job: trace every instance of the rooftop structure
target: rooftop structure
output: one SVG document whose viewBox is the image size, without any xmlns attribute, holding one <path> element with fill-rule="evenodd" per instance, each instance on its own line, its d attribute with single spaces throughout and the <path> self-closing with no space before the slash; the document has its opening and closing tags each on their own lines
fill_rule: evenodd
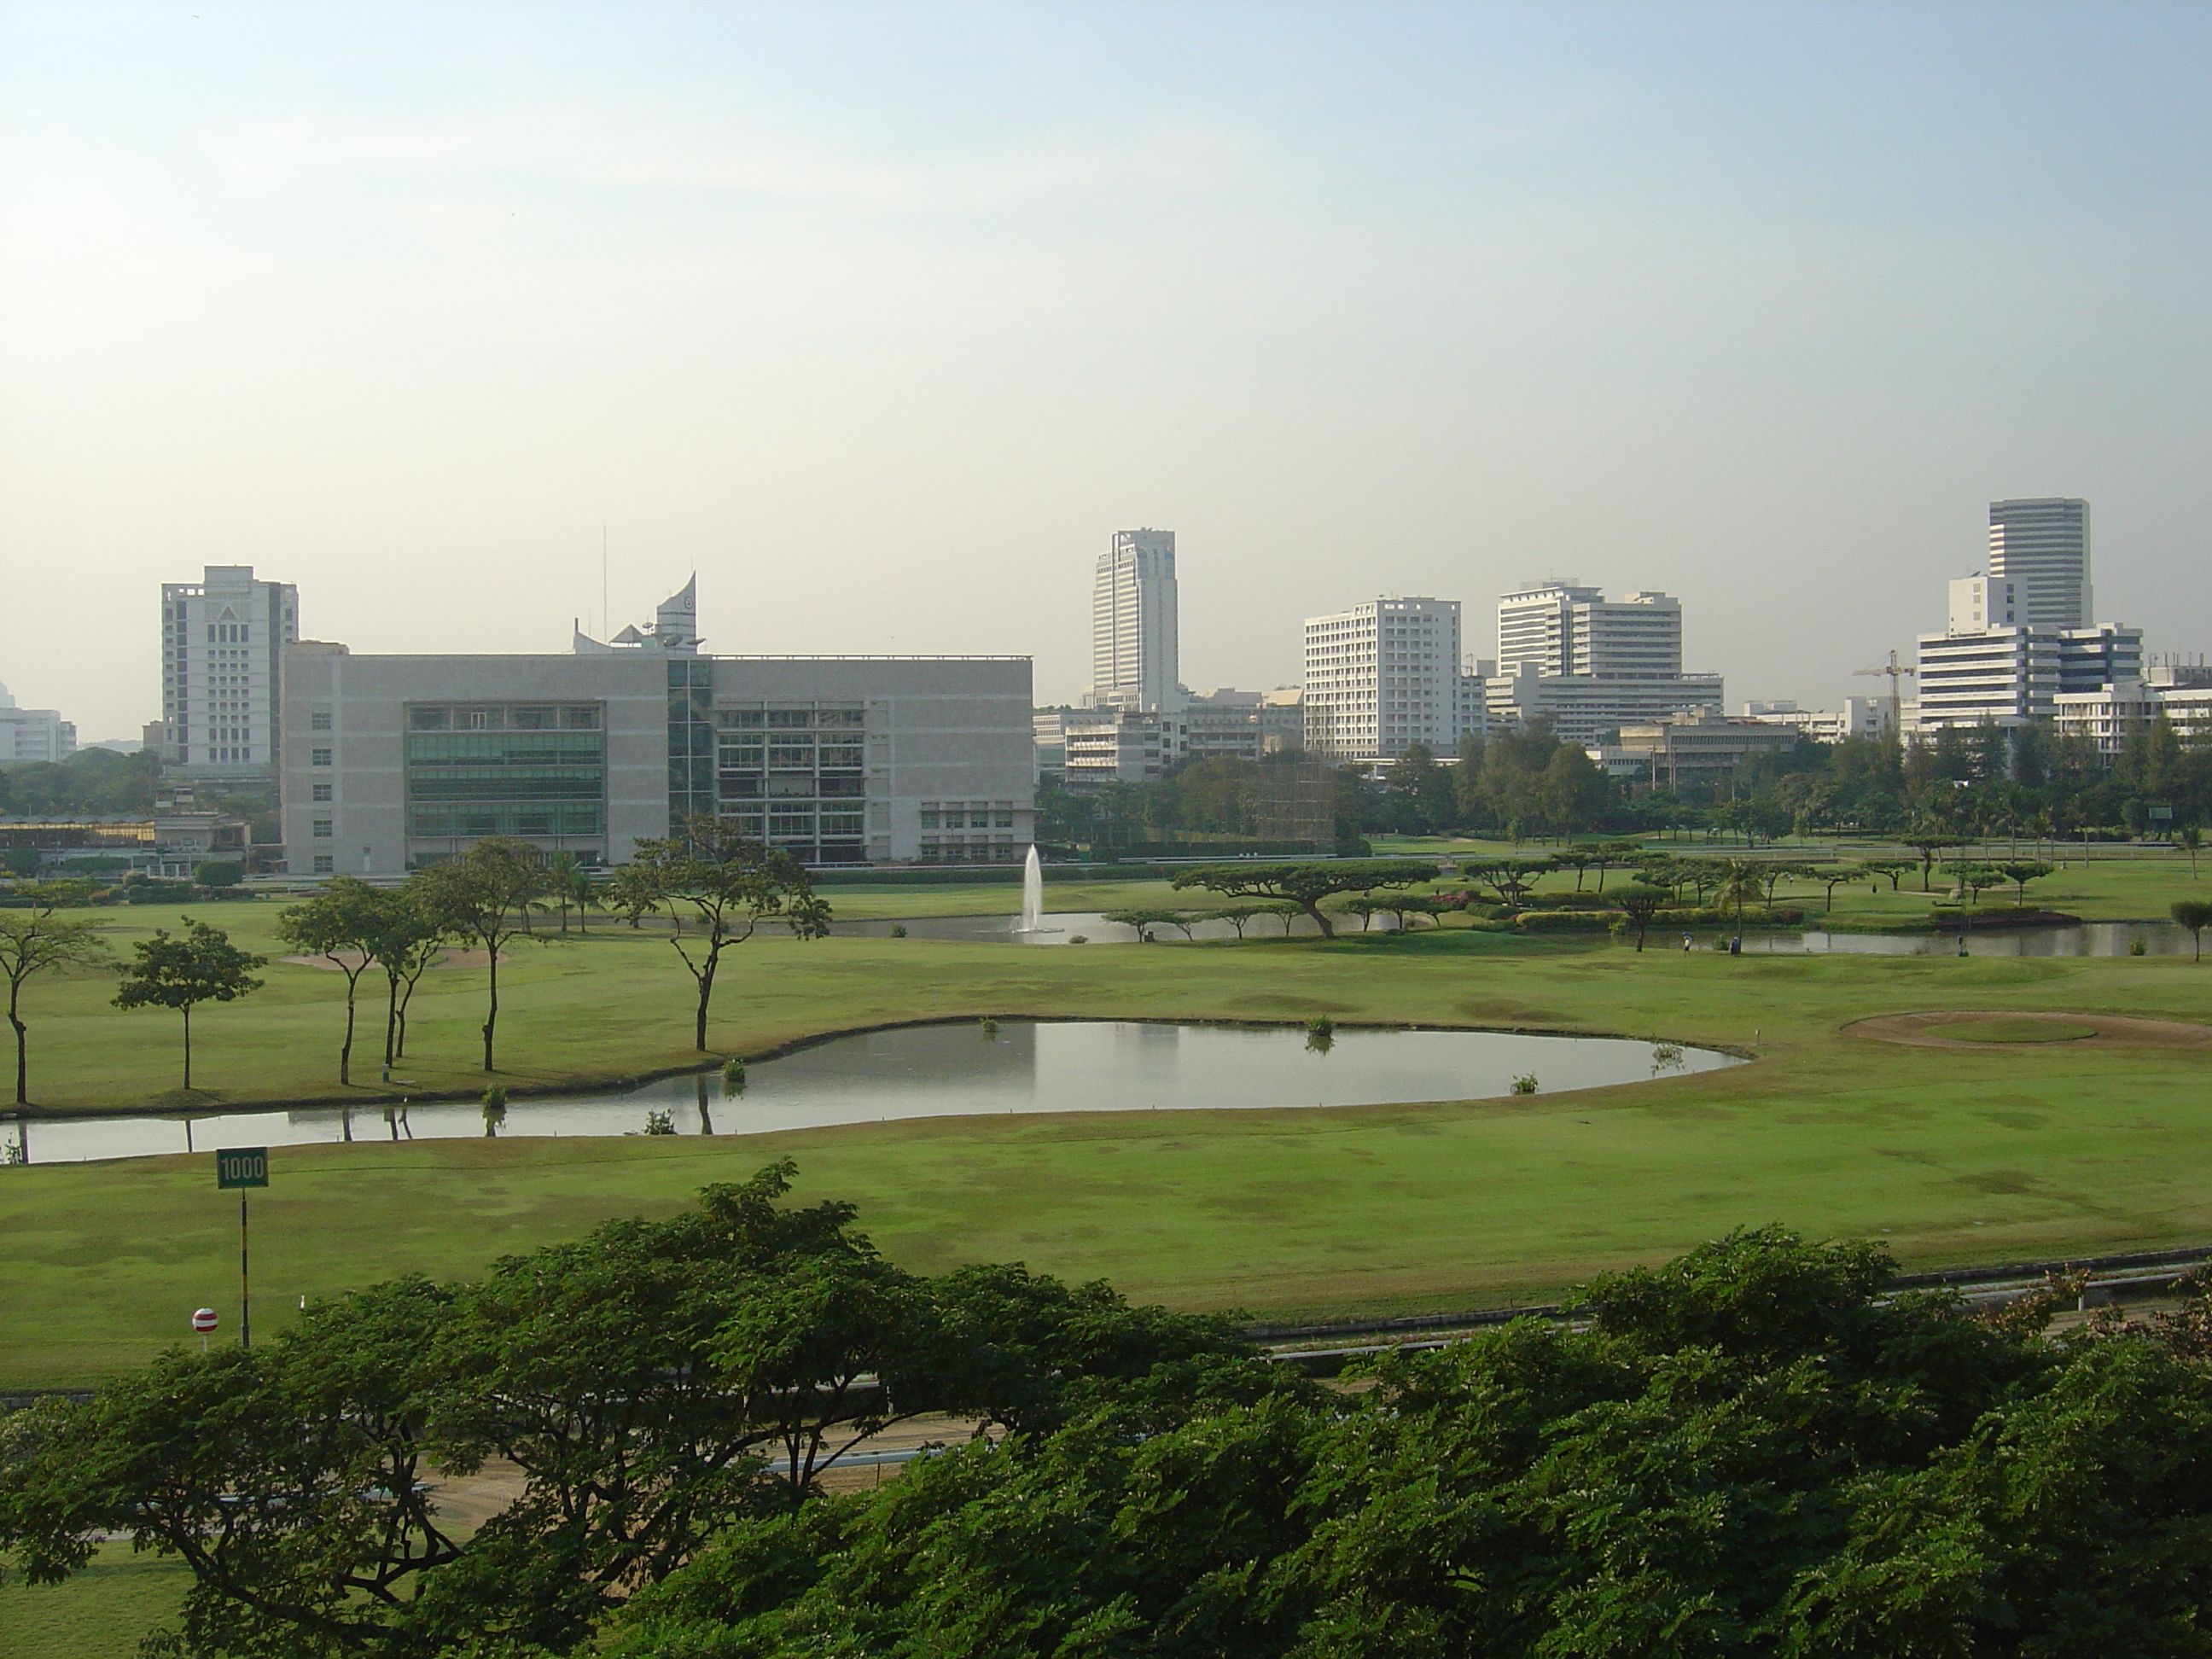
<svg viewBox="0 0 2212 1659">
<path fill-rule="evenodd" d="M 1085 700 L 1090 706 L 1157 711 L 1170 709 L 1179 702 L 1179 613 L 1174 532 L 1140 529 L 1115 532 L 1109 550 L 1097 557 L 1094 585 L 1092 684 Z"/>
</svg>

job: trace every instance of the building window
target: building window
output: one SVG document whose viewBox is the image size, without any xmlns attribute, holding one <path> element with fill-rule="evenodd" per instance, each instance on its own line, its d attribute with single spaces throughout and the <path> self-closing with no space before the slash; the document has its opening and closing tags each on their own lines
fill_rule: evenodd
<svg viewBox="0 0 2212 1659">
<path fill-rule="evenodd" d="M 309 724 L 312 731 L 329 731 L 332 729 L 332 714 L 325 711 L 311 713 Z"/>
<path fill-rule="evenodd" d="M 311 765 L 319 768 L 327 768 L 333 765 L 333 750 L 327 748 L 317 748 L 311 750 L 310 760 Z"/>
<path fill-rule="evenodd" d="M 313 872 L 316 874 L 334 874 L 335 860 L 333 854 L 316 854 L 313 860 Z"/>
<path fill-rule="evenodd" d="M 312 836 L 317 839 L 331 839 L 334 836 L 334 820 L 326 818 L 313 820 Z"/>
<path fill-rule="evenodd" d="M 329 783 L 317 783 L 312 786 L 312 799 L 316 802 L 331 802 L 334 799 L 334 786 Z"/>
</svg>

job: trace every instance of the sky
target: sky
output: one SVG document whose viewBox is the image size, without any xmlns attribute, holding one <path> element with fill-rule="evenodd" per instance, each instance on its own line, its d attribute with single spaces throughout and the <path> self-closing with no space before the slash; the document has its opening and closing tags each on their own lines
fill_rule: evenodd
<svg viewBox="0 0 2212 1659">
<path fill-rule="evenodd" d="M 1547 575 L 1682 597 L 1688 669 L 1725 673 L 1729 696 L 1834 703 L 1885 686 L 1851 675 L 1943 623 L 1944 580 L 1980 568 L 1992 498 L 2064 495 L 2092 501 L 2098 609 L 2161 651 L 2212 652 L 2212 532 L 2203 501 L 2212 422 L 2212 5 L 1730 4 L 851 3 L 0 3 L 0 682 L 96 739 L 132 735 L 158 712 L 157 584 L 232 562 L 300 586 L 303 632 L 365 652 L 565 650 L 570 632 L 639 621 L 696 570 L 707 648 L 726 653 L 1030 654 L 1041 702 L 1074 699 L 1087 682 L 1090 571 L 1116 528 L 1178 532 L 1185 683 L 1258 688 L 1297 683 L 1301 619 L 1388 593 L 1461 599 L 1470 653 L 1492 653 L 1497 594 Z"/>
</svg>

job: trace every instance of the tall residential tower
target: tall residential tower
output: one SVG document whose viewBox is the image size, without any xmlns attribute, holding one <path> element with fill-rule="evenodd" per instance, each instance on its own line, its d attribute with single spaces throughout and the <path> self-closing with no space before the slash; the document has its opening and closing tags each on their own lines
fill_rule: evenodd
<svg viewBox="0 0 2212 1659">
<path fill-rule="evenodd" d="M 1097 559 L 1093 604 L 1093 680 L 1087 701 L 1093 707 L 1158 711 L 1173 708 L 1180 701 L 1177 581 L 1174 532 L 1142 529 L 1115 532 L 1110 550 Z"/>
<path fill-rule="evenodd" d="M 164 583 L 161 592 L 162 685 L 162 764 L 194 781 L 252 787 L 273 782 L 279 732 L 281 647 L 298 638 L 296 586 L 257 580 L 249 567 L 205 567 L 200 583 Z"/>
</svg>

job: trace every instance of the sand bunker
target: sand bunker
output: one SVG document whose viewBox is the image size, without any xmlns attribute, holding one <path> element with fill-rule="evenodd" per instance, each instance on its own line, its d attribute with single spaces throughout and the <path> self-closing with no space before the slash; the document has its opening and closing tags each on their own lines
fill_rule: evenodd
<svg viewBox="0 0 2212 1659">
<path fill-rule="evenodd" d="M 2046 1048 L 2054 1042 L 2068 1047 L 2197 1048 L 2212 1049 L 2212 1025 L 2084 1012 L 2002 1011 L 1929 1012 L 1876 1017 L 1852 1022 L 1841 1028 L 1846 1035 L 1908 1045 L 1983 1051 Z M 1946 1035 L 1947 1025 L 1959 1028 L 1956 1035 Z M 2039 1025 L 2049 1028 L 2047 1036 L 2033 1029 Z"/>
</svg>

